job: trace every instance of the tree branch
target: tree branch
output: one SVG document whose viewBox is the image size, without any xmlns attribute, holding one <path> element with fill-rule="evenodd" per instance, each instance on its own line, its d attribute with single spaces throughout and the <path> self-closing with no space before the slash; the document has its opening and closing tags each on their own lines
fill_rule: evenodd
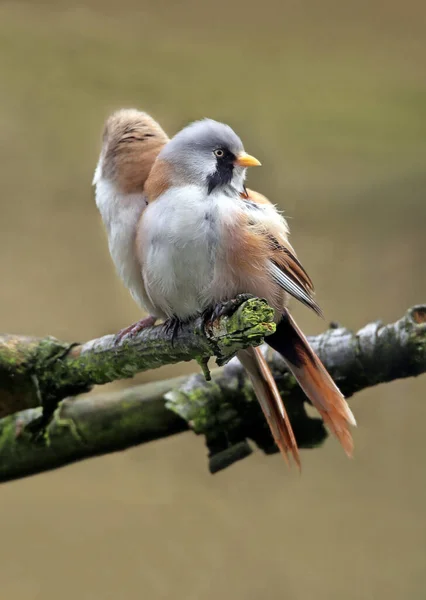
<svg viewBox="0 0 426 600">
<path fill-rule="evenodd" d="M 189 428 L 206 436 L 211 472 L 215 472 L 250 454 L 251 448 L 247 440 L 252 440 L 268 454 L 276 450 L 250 385 L 238 361 L 234 358 L 222 369 L 213 371 L 212 381 L 207 382 L 201 374 L 147 385 L 116 393 L 65 399 L 56 408 L 41 443 L 36 444 L 27 427 L 41 416 L 41 408 L 31 408 L 0 419 L 0 480 L 4 481 L 66 464 L 79 459 L 120 449 L 173 434 Z M 112 335 L 83 345 L 66 345 L 50 338 L 43 340 L 3 336 L 4 345 L 0 347 L 0 398 L 3 411 L 37 405 L 44 401 L 43 394 L 55 392 L 57 402 L 73 389 L 86 390 L 88 385 L 131 376 L 138 370 L 196 357 L 202 361 L 214 354 L 223 362 L 231 358 L 240 347 L 261 343 L 264 334 L 273 332 L 272 311 L 263 301 L 252 299 L 242 303 L 230 317 L 221 317 L 207 332 L 201 320 L 186 325 L 173 346 L 169 337 L 163 338 L 160 327 L 141 333 L 135 340 L 114 347 Z M 418 375 L 426 371 L 426 305 L 411 308 L 402 319 L 392 324 L 371 323 L 355 334 L 344 328 L 334 327 L 309 340 L 346 396 L 366 387 L 400 378 Z M 303 447 L 318 446 L 327 437 L 322 422 L 307 415 L 305 408 L 305 398 L 278 354 L 265 349 L 265 353 L 284 399 L 299 443 Z"/>
<path fill-rule="evenodd" d="M 83 344 L 65 343 L 51 337 L 40 339 L 6 334 L 0 337 L 0 417 L 25 409 L 41 405 L 49 411 L 54 409 L 59 401 L 69 396 L 87 392 L 92 386 L 132 377 L 137 373 L 164 365 L 196 359 L 204 369 L 210 357 L 215 356 L 219 365 L 228 361 L 242 348 L 261 344 L 265 336 L 274 332 L 273 309 L 262 299 L 242 296 L 232 302 L 228 315 L 217 318 L 212 322 L 201 317 L 195 319 L 181 326 L 175 339 L 162 325 L 145 329 L 133 338 L 124 338 L 117 344 L 113 334 Z"/>
</svg>

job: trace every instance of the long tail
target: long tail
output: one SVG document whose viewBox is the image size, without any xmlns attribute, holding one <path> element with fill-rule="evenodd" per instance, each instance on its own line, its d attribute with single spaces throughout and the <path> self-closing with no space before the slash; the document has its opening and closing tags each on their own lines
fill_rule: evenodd
<svg viewBox="0 0 426 600">
<path fill-rule="evenodd" d="M 287 463 L 289 463 L 288 454 L 290 452 L 300 470 L 300 459 L 297 445 L 290 422 L 278 389 L 265 359 L 259 348 L 248 348 L 238 352 L 237 356 L 247 372 L 250 378 L 257 397 L 276 443 Z"/>
<path fill-rule="evenodd" d="M 303 390 L 332 432 L 337 437 L 348 456 L 352 456 L 353 448 L 353 441 L 348 425 L 356 426 L 356 421 L 346 401 L 321 362 L 310 346 L 306 338 L 288 312 L 286 311 L 278 325 L 275 333 L 266 339 L 268 344 L 282 355 L 288 366 Z"/>
</svg>

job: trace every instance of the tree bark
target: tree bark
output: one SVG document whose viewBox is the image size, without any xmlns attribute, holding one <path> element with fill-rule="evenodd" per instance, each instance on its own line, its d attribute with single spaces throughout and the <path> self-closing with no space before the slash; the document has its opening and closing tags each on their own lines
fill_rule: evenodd
<svg viewBox="0 0 426 600">
<path fill-rule="evenodd" d="M 207 376 L 206 364 L 210 357 L 215 356 L 218 364 L 224 364 L 234 356 L 239 349 L 261 344 L 265 336 L 274 332 L 273 310 L 264 300 L 244 295 L 226 304 L 227 315 L 211 320 L 200 317 L 180 326 L 175 337 L 162 325 L 148 328 L 131 338 L 125 337 L 117 344 L 115 335 L 108 335 L 82 344 L 62 342 L 52 337 L 40 339 L 6 334 L 0 337 L 0 417 L 10 414 L 22 409 L 35 407 L 41 405 L 49 411 L 61 400 L 69 396 L 87 392 L 92 386 L 132 377 L 137 373 L 164 365 L 196 359 Z"/>
<path fill-rule="evenodd" d="M 111 394 L 85 395 L 75 398 L 67 396 L 86 391 L 91 385 L 131 376 L 136 372 L 171 362 L 196 358 L 204 365 L 209 356 L 215 355 L 220 365 L 229 360 L 240 347 L 260 344 L 266 334 L 273 334 L 272 309 L 259 299 L 239 300 L 230 314 L 205 325 L 201 318 L 185 325 L 174 342 L 161 326 L 143 332 L 133 339 L 114 345 L 113 335 L 81 345 L 61 343 L 51 338 L 44 340 L 3 335 L 0 345 L 0 402 L 4 418 L 0 420 L 0 482 L 57 467 L 91 456 L 114 451 L 190 429 L 206 436 L 210 471 L 215 472 L 250 454 L 250 439 L 268 454 L 276 450 L 247 378 L 238 360 L 233 358 L 224 368 L 212 371 L 212 381 L 206 381 L 201 374 L 150 384 Z M 321 335 L 310 338 L 310 342 L 345 395 L 349 396 L 367 387 L 399 378 L 415 376 L 426 371 L 426 305 L 411 308 L 399 321 L 385 326 L 379 322 L 369 324 L 356 333 L 335 325 Z M 321 421 L 308 416 L 305 409 L 306 399 L 287 369 L 281 357 L 263 346 L 264 351 L 285 402 L 300 447 L 317 447 L 323 442 L 327 434 Z M 47 396 L 53 413 L 41 439 L 35 440 L 29 426 L 39 419 Z"/>
</svg>

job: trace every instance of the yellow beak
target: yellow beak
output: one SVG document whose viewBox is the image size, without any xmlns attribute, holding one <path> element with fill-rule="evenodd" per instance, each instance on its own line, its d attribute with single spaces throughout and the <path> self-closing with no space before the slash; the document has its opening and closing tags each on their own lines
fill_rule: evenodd
<svg viewBox="0 0 426 600">
<path fill-rule="evenodd" d="M 242 153 L 238 155 L 236 159 L 234 164 L 238 166 L 245 167 L 260 166 L 261 164 L 259 160 L 258 160 L 254 157 L 244 152 L 242 152 Z"/>
</svg>

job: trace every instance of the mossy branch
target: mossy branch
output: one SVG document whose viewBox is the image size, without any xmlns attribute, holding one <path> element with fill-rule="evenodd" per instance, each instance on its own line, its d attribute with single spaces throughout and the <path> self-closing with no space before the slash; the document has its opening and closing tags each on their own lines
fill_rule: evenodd
<svg viewBox="0 0 426 600">
<path fill-rule="evenodd" d="M 176 338 L 162 325 L 148 328 L 131 338 L 125 337 L 118 344 L 114 335 L 108 335 L 83 344 L 65 343 L 51 337 L 40 339 L 5 334 L 0 337 L 0 417 L 25 409 L 41 405 L 51 411 L 61 399 L 89 391 L 92 386 L 132 377 L 137 373 L 169 364 L 195 359 L 204 367 L 210 357 L 215 356 L 218 364 L 225 364 L 242 348 L 261 344 L 265 336 L 274 332 L 273 310 L 263 299 L 241 297 L 232 302 L 232 308 L 227 314 L 212 321 L 199 317 L 179 327 Z"/>
<path fill-rule="evenodd" d="M 212 354 L 225 363 L 240 347 L 261 343 L 264 335 L 273 331 L 272 311 L 263 301 L 252 299 L 238 304 L 235 312 L 206 327 L 201 319 L 186 325 L 173 343 L 161 328 L 155 328 L 115 347 L 111 336 L 82 345 L 66 345 L 51 339 L 41 340 L 3 336 L 4 345 L 0 347 L 0 397 L 3 410 L 11 412 L 11 407 L 28 409 L 0 419 L 0 480 L 4 481 L 60 466 L 82 458 L 117 450 L 170 435 L 189 428 L 207 437 L 210 471 L 215 472 L 250 454 L 251 448 L 247 440 L 252 440 L 267 453 L 276 451 L 250 385 L 238 361 L 234 358 L 224 368 L 213 371 L 211 381 L 207 382 L 201 374 L 140 386 L 119 393 L 63 399 L 55 409 L 42 441 L 37 444 L 27 427 L 41 417 L 41 408 L 29 408 L 40 404 L 47 390 L 58 401 L 73 390 L 83 391 L 93 384 L 131 376 L 137 371 L 171 362 L 196 358 L 203 362 Z M 371 323 L 356 333 L 335 325 L 324 333 L 309 340 L 346 396 L 373 385 L 426 372 L 426 305 L 411 308 L 404 317 L 392 324 Z M 327 435 L 321 421 L 308 416 L 305 410 L 305 398 L 286 369 L 280 356 L 263 348 L 286 404 L 300 447 L 319 446 Z"/>
</svg>

